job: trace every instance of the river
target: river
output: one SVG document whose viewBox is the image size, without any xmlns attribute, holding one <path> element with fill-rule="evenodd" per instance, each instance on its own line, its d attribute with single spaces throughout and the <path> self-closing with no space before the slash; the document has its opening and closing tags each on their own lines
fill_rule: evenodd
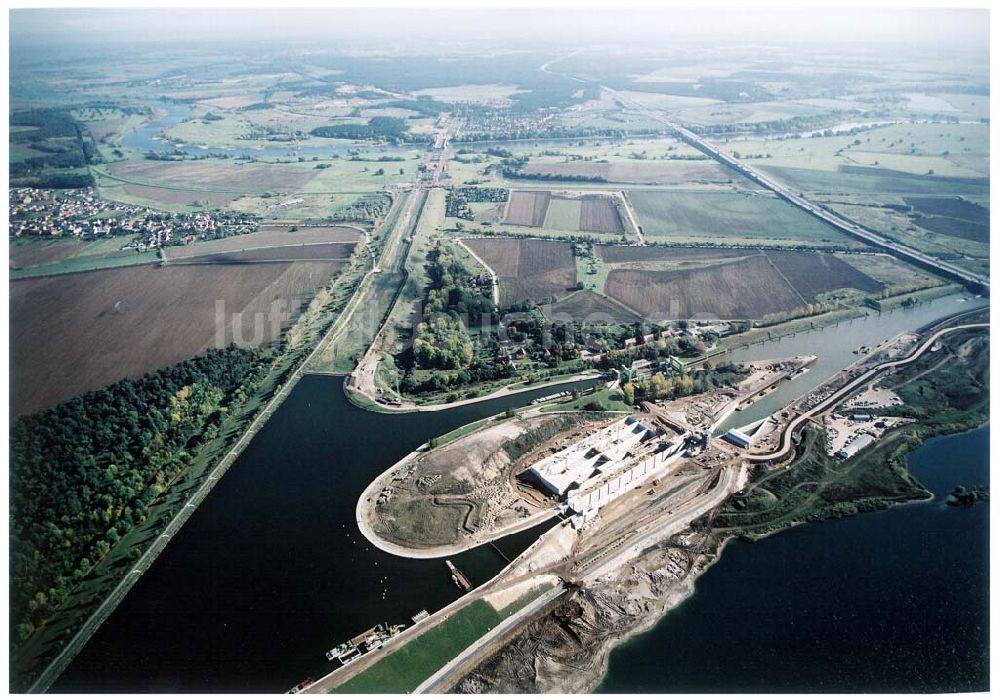
<svg viewBox="0 0 1000 699">
<path fill-rule="evenodd" d="M 934 500 L 833 521 L 795 527 L 754 543 L 730 541 L 718 562 L 696 581 L 695 593 L 648 632 L 614 649 L 600 692 L 971 692 L 989 689 L 989 504 L 957 509 L 943 503 L 955 485 L 989 484 L 989 425 L 968 432 L 931 439 L 909 455 L 908 468 L 935 496 Z"/>
<path fill-rule="evenodd" d="M 433 612 L 460 597 L 442 560 L 407 560 L 374 549 L 358 531 L 355 520 L 356 499 L 373 478 L 422 443 L 464 424 L 553 392 L 547 388 L 437 412 L 382 414 L 356 408 L 344 396 L 341 377 L 307 376 L 300 382 L 194 514 L 53 686 L 54 692 L 282 692 L 307 676 L 318 678 L 336 667 L 323 657 L 326 650 L 379 622 L 403 623 L 423 608 Z M 507 562 L 489 545 L 451 558 L 476 586 L 493 577 Z M 512 559 L 552 523 L 497 541 L 498 547 Z"/>
<path fill-rule="evenodd" d="M 422 151 L 425 147 L 420 144 L 403 144 L 398 146 L 390 144 L 345 144 L 341 139 L 325 145 L 292 145 L 245 147 L 239 148 L 203 147 L 197 144 L 182 144 L 180 148 L 192 156 L 205 155 L 230 157 L 281 158 L 344 155 L 351 151 L 373 154 L 399 154 Z M 121 146 L 143 152 L 165 153 L 175 150 L 176 142 L 163 139 L 162 132 L 190 118 L 192 113 L 192 107 L 186 103 L 158 102 L 152 107 L 167 112 L 163 117 L 156 119 L 125 134 L 121 139 Z"/>
</svg>

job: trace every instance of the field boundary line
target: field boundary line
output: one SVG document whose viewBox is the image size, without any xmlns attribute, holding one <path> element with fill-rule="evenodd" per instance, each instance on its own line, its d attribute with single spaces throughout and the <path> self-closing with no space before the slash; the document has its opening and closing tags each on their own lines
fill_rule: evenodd
<svg viewBox="0 0 1000 699">
<path fill-rule="evenodd" d="M 467 246 L 462 238 L 457 238 L 456 242 L 464 249 L 491 275 L 492 281 L 492 294 L 494 306 L 498 308 L 500 300 L 500 292 L 498 276 L 494 270 L 487 264 L 468 246 Z"/>
</svg>

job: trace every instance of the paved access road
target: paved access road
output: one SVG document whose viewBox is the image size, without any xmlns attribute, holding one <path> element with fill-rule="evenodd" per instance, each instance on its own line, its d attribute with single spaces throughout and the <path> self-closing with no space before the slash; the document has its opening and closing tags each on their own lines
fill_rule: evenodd
<svg viewBox="0 0 1000 699">
<path fill-rule="evenodd" d="M 907 365 L 915 361 L 921 356 L 943 335 L 965 329 L 989 329 L 989 323 L 972 323 L 944 328 L 935 332 L 907 357 L 903 359 L 893 360 L 877 365 L 852 381 L 812 408 L 793 419 L 785 428 L 781 436 L 778 449 L 768 454 L 747 455 L 747 461 L 757 463 L 762 462 L 767 463 L 778 461 L 786 457 L 793 448 L 792 437 L 795 431 L 807 421 L 835 406 L 860 387 L 871 381 L 883 371 Z"/>
</svg>

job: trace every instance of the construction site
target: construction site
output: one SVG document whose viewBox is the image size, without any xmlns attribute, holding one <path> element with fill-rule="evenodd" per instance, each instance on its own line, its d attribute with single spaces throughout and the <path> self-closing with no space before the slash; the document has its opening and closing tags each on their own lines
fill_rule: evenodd
<svg viewBox="0 0 1000 699">
<path fill-rule="evenodd" d="M 799 375 L 815 361 L 811 356 L 748 363 L 748 376 L 736 385 L 672 401 L 644 402 L 643 413 L 621 414 L 557 428 L 560 423 L 539 421 L 536 406 L 518 415 L 516 435 L 511 421 L 502 430 L 491 424 L 451 442 L 453 450 L 470 455 L 466 465 L 478 459 L 469 439 L 478 431 L 520 446 L 507 456 L 498 486 L 534 505 L 536 515 L 562 518 L 489 583 L 468 593 L 443 616 L 435 614 L 427 621 L 445 625 L 458 608 L 513 590 L 548 590 L 428 675 L 416 692 L 459 692 L 590 691 L 612 647 L 631 634 L 639 633 L 692 592 L 694 578 L 715 560 L 724 539 L 713 534 L 710 516 L 732 496 L 741 493 L 751 478 L 784 471 L 795 461 L 795 436 L 808 422 L 828 429 L 827 452 L 843 461 L 910 419 L 892 416 L 874 416 L 861 411 L 901 405 L 900 397 L 878 386 L 879 378 L 933 350 L 944 333 L 986 326 L 973 324 L 897 336 L 863 352 L 857 361 L 771 416 L 718 436 L 712 433 L 727 416 L 752 404 L 782 381 Z M 314 690 L 328 692 L 371 665 L 361 661 L 324 678 Z M 406 459 L 395 467 L 416 474 Z M 476 541 L 490 540 L 484 531 Z"/>
</svg>

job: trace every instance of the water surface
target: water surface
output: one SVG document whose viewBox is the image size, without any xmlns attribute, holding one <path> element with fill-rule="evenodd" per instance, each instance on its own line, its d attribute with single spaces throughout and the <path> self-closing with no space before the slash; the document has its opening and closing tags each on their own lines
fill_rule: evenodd
<svg viewBox="0 0 1000 699">
<path fill-rule="evenodd" d="M 624 644 L 611 653 L 609 672 L 598 692 L 983 692 L 989 688 L 989 504 L 964 509 L 945 506 L 944 498 L 957 485 L 988 484 L 989 425 L 965 433 L 931 439 L 908 456 L 909 470 L 936 495 L 933 501 L 793 528 L 754 543 L 730 541 L 718 562 L 697 581 L 695 594 L 648 632 Z"/>
<path fill-rule="evenodd" d="M 443 560 L 410 560 L 386 554 L 371 546 L 359 532 L 354 518 L 357 499 L 373 478 L 420 444 L 464 424 L 553 392 L 548 388 L 437 412 L 382 414 L 356 408 L 344 397 L 341 377 L 307 376 L 299 383 L 177 535 L 59 679 L 52 691 L 263 692 L 284 691 L 306 676 L 317 678 L 336 667 L 322 656 L 326 650 L 379 622 L 401 623 L 420 610 L 436 611 L 459 597 Z M 507 561 L 489 544 L 451 558 L 476 586 L 497 574 Z M 511 558 L 528 546 L 551 522 L 496 542 L 506 556 Z"/>
</svg>

